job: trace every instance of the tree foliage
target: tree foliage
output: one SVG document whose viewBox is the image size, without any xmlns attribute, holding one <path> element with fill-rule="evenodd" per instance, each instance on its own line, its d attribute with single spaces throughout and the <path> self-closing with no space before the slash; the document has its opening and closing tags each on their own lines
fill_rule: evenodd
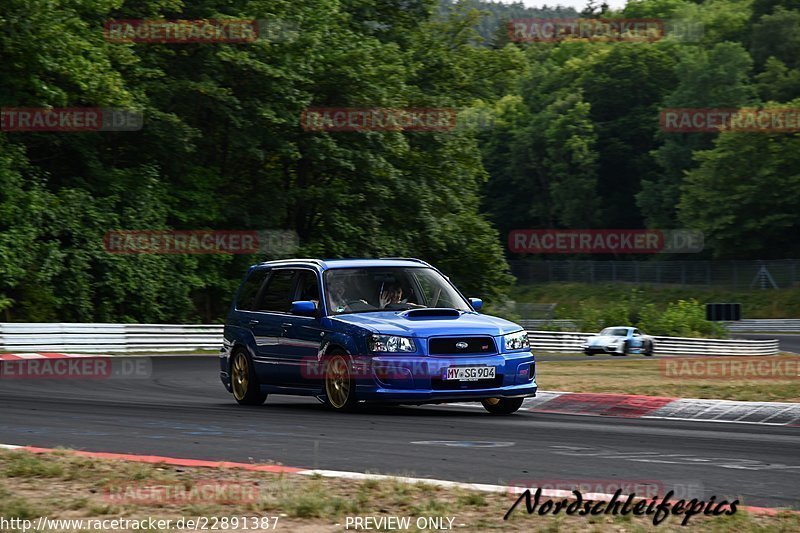
<svg viewBox="0 0 800 533">
<path fill-rule="evenodd" d="M 7 317 L 14 320 L 117 320 L 162 321 L 219 320 L 247 264 L 270 257 L 239 256 L 117 255 L 103 251 L 103 236 L 108 230 L 181 229 L 292 229 L 300 235 L 301 255 L 336 256 L 419 255 L 442 267 L 467 292 L 497 299 L 511 282 L 496 231 L 479 212 L 479 190 L 486 178 L 473 132 L 306 132 L 298 120 L 307 107 L 468 107 L 481 98 L 491 99 L 512 81 L 522 56 L 513 49 L 496 54 L 472 46 L 472 21 L 455 13 L 447 22 L 433 19 L 434 1 L 251 1 L 182 3 L 176 0 L 82 2 L 75 0 L 58 7 L 51 2 L 4 3 L 0 16 L 7 31 L 0 35 L 2 107 L 131 107 L 143 110 L 146 126 L 139 132 L 89 133 L 0 133 L 0 294 Z M 290 30 L 253 43 L 111 43 L 103 38 L 103 22 L 113 19 L 210 19 L 238 18 L 272 21 Z"/>
<path fill-rule="evenodd" d="M 397 255 L 419 256 L 441 266 L 466 292 L 499 302 L 510 285 L 504 249 L 507 232 L 519 228 L 667 228 L 680 225 L 705 231 L 708 257 L 747 258 L 796 256 L 800 174 L 796 133 L 668 133 L 659 129 L 659 112 L 670 107 L 798 106 L 800 95 L 800 6 L 796 0 L 634 0 L 621 11 L 588 9 L 584 16 L 649 18 L 701 23 L 705 31 L 688 40 L 673 36 L 657 41 L 625 42 L 577 39 L 540 43 L 512 42 L 503 25 L 512 18 L 580 16 L 573 10 L 470 0 L 245 0 L 185 2 L 181 0 L 6 0 L 0 8 L 0 107 L 117 107 L 141 110 L 146 122 L 141 132 L 70 133 L 0 131 L 0 311 L 6 320 L 219 321 L 247 265 L 272 255 L 116 255 L 103 251 L 103 235 L 110 230 L 181 229 L 284 229 L 298 232 L 302 255 L 331 257 Z M 309 132 L 300 127 L 300 115 L 310 107 L 458 108 L 461 117 L 491 117 L 448 132 Z M 118 43 L 104 38 L 103 24 L 114 19 L 227 19 L 264 20 L 273 31 L 252 43 Z"/>
</svg>

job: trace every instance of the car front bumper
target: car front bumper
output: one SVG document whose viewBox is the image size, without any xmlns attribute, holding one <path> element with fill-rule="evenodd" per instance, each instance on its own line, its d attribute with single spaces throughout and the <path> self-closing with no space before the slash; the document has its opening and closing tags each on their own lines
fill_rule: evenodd
<svg viewBox="0 0 800 533">
<path fill-rule="evenodd" d="M 583 348 L 584 353 L 591 353 L 595 354 L 600 353 L 621 353 L 622 349 L 620 345 L 615 345 L 611 347 L 607 345 L 584 345 Z"/>
<path fill-rule="evenodd" d="M 356 379 L 356 393 L 359 400 L 389 402 L 410 402 L 465 401 L 496 397 L 522 397 L 535 396 L 537 389 L 535 360 L 530 352 L 515 352 L 488 356 L 374 356 L 367 358 L 355 358 L 354 363 L 355 376 L 364 376 Z M 445 380 L 444 375 L 448 367 L 495 367 L 495 379 L 468 381 Z"/>
</svg>

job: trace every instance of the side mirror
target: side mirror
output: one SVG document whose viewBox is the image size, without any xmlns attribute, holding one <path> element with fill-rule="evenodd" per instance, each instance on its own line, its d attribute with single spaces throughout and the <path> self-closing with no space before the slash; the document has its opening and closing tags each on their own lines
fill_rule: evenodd
<svg viewBox="0 0 800 533">
<path fill-rule="evenodd" d="M 315 302 L 311 301 L 306 301 L 301 300 L 292 302 L 290 312 L 293 314 L 307 316 L 315 316 L 317 311 L 317 306 Z"/>
<path fill-rule="evenodd" d="M 469 301 L 475 311 L 479 311 L 483 308 L 483 303 L 482 299 L 478 298 L 469 298 Z"/>
</svg>

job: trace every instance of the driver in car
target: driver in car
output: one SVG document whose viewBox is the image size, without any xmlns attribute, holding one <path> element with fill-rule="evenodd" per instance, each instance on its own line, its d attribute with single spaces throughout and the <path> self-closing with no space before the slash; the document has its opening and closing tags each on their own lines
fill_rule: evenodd
<svg viewBox="0 0 800 533">
<path fill-rule="evenodd" d="M 395 283 L 387 283 L 382 288 L 379 298 L 380 307 L 386 309 L 393 309 L 399 307 L 403 308 L 414 307 L 414 308 L 425 307 L 420 305 L 408 302 L 407 299 L 403 299 L 403 292 L 401 286 Z"/>
</svg>

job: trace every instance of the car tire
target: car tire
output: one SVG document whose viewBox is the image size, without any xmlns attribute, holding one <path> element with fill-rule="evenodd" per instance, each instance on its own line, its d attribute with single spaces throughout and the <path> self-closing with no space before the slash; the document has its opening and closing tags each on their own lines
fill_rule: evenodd
<svg viewBox="0 0 800 533">
<path fill-rule="evenodd" d="M 643 353 L 644 356 L 652 356 L 653 354 L 653 342 L 651 341 L 647 341 L 644 348 Z"/>
<path fill-rule="evenodd" d="M 344 351 L 336 351 L 328 355 L 325 359 L 323 379 L 324 403 L 329 409 L 336 411 L 352 411 L 358 404 L 355 391 L 355 382 L 352 377 L 352 367 L 350 357 Z"/>
<path fill-rule="evenodd" d="M 230 366 L 230 372 L 231 386 L 234 398 L 241 405 L 262 405 L 267 398 L 267 394 L 261 392 L 259 383 L 255 373 L 255 368 L 249 355 L 244 349 L 239 349 L 233 353 Z"/>
<path fill-rule="evenodd" d="M 589 356 L 593 356 L 595 355 L 593 351 L 589 350 L 586 350 L 584 351 L 585 355 Z"/>
<path fill-rule="evenodd" d="M 521 406 L 525 398 L 489 398 L 481 401 L 484 408 L 492 415 L 508 415 L 517 411 Z"/>
<path fill-rule="evenodd" d="M 628 340 L 627 340 L 623 342 L 622 346 L 622 350 L 620 354 L 619 355 L 623 356 L 627 356 L 630 350 L 630 344 Z"/>
</svg>

